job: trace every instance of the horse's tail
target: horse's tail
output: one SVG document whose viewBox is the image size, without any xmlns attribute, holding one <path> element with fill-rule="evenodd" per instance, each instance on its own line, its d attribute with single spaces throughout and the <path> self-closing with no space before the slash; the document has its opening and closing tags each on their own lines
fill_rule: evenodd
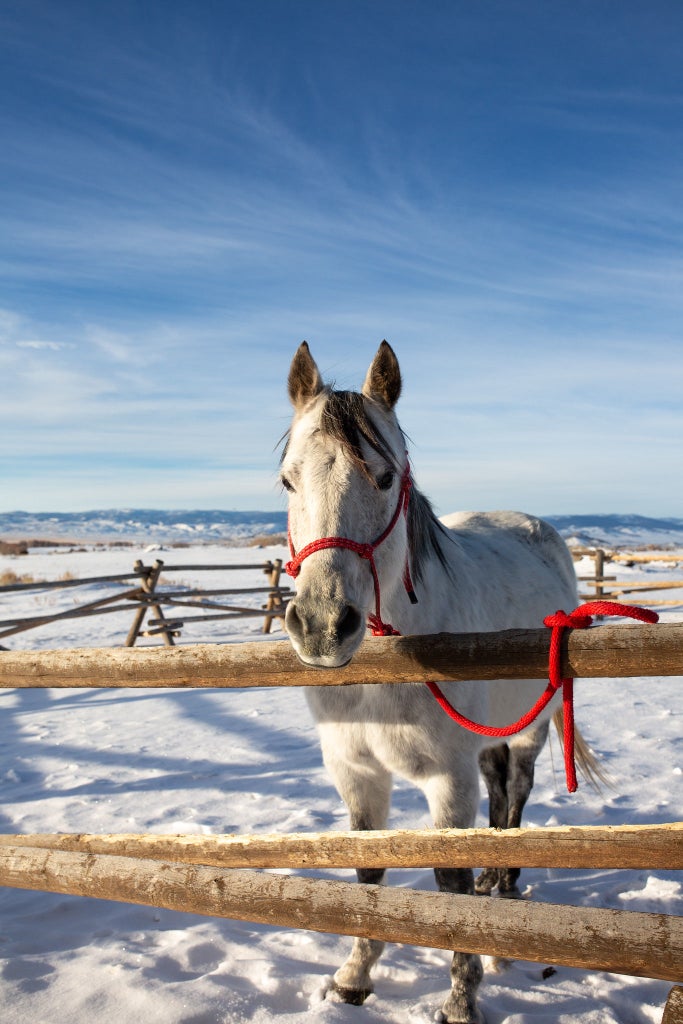
<svg viewBox="0 0 683 1024">
<path fill-rule="evenodd" d="M 601 793 L 601 784 L 613 789 L 613 781 L 591 750 L 576 724 L 574 734 L 575 754 L 575 759 L 582 776 L 596 792 Z M 561 748 L 564 749 L 563 736 L 563 712 L 561 708 L 553 714 L 553 721 L 559 737 Z"/>
</svg>

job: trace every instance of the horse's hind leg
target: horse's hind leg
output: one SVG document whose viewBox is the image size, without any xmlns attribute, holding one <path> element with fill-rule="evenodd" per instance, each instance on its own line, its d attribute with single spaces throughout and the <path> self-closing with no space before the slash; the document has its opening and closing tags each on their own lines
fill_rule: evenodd
<svg viewBox="0 0 683 1024">
<path fill-rule="evenodd" d="M 349 810 L 351 831 L 362 831 L 385 828 L 388 816 L 392 781 L 391 774 L 378 767 L 370 771 L 353 771 L 348 764 L 333 767 L 326 757 L 326 763 L 334 777 L 337 787 Z M 374 988 L 370 973 L 384 949 L 384 942 L 375 939 L 355 938 L 350 956 L 334 975 L 333 988 L 341 1001 L 355 1005 L 361 1005 Z M 358 882 L 369 884 L 381 884 L 385 874 L 385 868 L 357 868 Z"/>
<path fill-rule="evenodd" d="M 548 722 L 543 722 L 535 728 L 513 738 L 509 745 L 504 744 L 482 751 L 479 758 L 480 769 L 486 782 L 489 795 L 489 821 L 493 828 L 518 828 L 521 824 L 523 810 L 533 787 L 535 763 L 548 735 Z M 501 896 L 519 897 L 518 881 L 521 869 L 514 867 L 485 869 L 478 877 L 476 883 L 476 893 L 488 895 L 497 884 Z"/>
<path fill-rule="evenodd" d="M 510 755 L 507 784 L 508 808 L 507 828 L 517 828 L 521 826 L 522 814 L 533 787 L 535 763 L 546 741 L 548 734 L 549 724 L 546 720 L 533 730 L 515 737 L 510 744 Z M 505 868 L 500 870 L 499 893 L 504 896 L 516 896 L 520 893 L 517 884 L 520 874 L 520 868 Z"/>
<path fill-rule="evenodd" d="M 487 787 L 489 803 L 489 825 L 493 828 L 507 828 L 508 810 L 507 782 L 510 752 L 507 743 L 483 749 L 479 755 L 479 767 Z M 500 868 L 485 868 L 476 879 L 475 890 L 478 894 L 489 895 L 499 882 Z"/>
</svg>

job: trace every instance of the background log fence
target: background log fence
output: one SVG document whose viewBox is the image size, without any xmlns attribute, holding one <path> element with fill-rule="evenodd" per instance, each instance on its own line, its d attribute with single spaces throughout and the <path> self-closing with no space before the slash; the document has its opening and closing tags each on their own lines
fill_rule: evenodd
<svg viewBox="0 0 683 1024">
<path fill-rule="evenodd" d="M 683 590 L 683 580 L 634 580 L 628 577 L 619 579 L 618 575 L 605 575 L 605 567 L 607 563 L 631 566 L 638 564 L 645 566 L 651 562 L 667 563 L 673 566 L 683 565 L 683 552 L 666 554 L 655 554 L 647 552 L 632 553 L 623 551 L 612 551 L 601 548 L 573 548 L 572 553 L 575 560 L 588 556 L 594 560 L 594 571 L 592 575 L 582 575 L 578 577 L 580 583 L 584 583 L 584 588 L 592 588 L 590 592 L 578 595 L 584 601 L 607 600 L 617 603 L 632 603 L 633 598 L 627 596 L 637 594 L 639 602 L 648 607 L 683 606 L 683 592 L 678 599 L 651 598 L 650 594 L 668 590 Z"/>
<path fill-rule="evenodd" d="M 133 612 L 134 617 L 125 641 L 125 646 L 133 646 L 140 637 L 160 637 L 165 646 L 174 646 L 183 629 L 196 623 L 263 615 L 263 633 L 269 633 L 274 617 L 283 619 L 291 589 L 281 586 L 282 560 L 276 559 L 255 565 L 232 564 L 166 565 L 158 559 L 150 567 L 137 560 L 131 573 L 88 578 L 29 583 L 15 583 L 0 587 L 0 596 L 27 591 L 37 592 L 101 584 L 123 584 L 130 581 L 139 581 L 135 588 L 120 590 L 95 601 L 87 602 L 57 614 L 0 619 L 0 639 L 64 619 L 73 619 L 101 614 Z M 589 592 L 581 593 L 581 600 L 609 600 L 618 603 L 629 603 L 635 594 L 646 607 L 683 606 L 683 580 L 663 581 L 620 579 L 614 574 L 607 575 L 605 568 L 609 563 L 631 565 L 665 561 L 672 565 L 683 564 L 683 553 L 658 554 L 615 551 L 599 548 L 576 548 L 571 550 L 575 560 L 589 555 L 594 561 L 594 574 L 579 576 L 579 580 Z M 261 570 L 268 578 L 269 586 L 215 589 L 159 586 L 161 574 L 210 571 Z M 265 604 L 259 610 L 239 602 L 240 596 L 265 594 Z M 651 596 L 667 590 L 681 590 L 680 598 L 666 599 Z M 233 598 L 227 605 L 215 598 Z"/>
<path fill-rule="evenodd" d="M 80 618 L 109 613 L 134 612 L 134 617 L 125 641 L 126 647 L 133 647 L 139 637 L 160 636 L 166 646 L 173 646 L 185 624 L 248 617 L 264 617 L 263 632 L 269 634 L 274 617 L 283 619 L 291 589 L 281 586 L 282 560 L 276 559 L 257 564 L 166 565 L 159 559 L 150 567 L 137 560 L 131 573 L 76 579 L 11 584 L 0 587 L 0 596 L 29 591 L 37 592 L 106 584 L 119 585 L 139 579 L 139 585 L 131 589 L 120 589 L 100 599 L 84 603 L 60 612 L 42 615 L 0 619 L 0 639 L 62 620 Z M 181 586 L 159 589 L 161 573 L 168 574 L 183 572 L 242 571 L 260 571 L 268 577 L 268 586 L 209 590 Z M 216 596 L 267 594 L 265 603 L 260 609 L 241 604 L 215 602 Z M 209 609 L 220 614 L 191 616 L 183 613 L 167 618 L 164 610 L 175 608 Z M 144 622 L 150 611 L 156 616 Z"/>
<path fill-rule="evenodd" d="M 683 982 L 683 918 L 661 914 L 496 900 L 283 875 L 225 866 L 278 867 L 324 864 L 385 865 L 456 863 L 549 864 L 576 867 L 630 866 L 682 868 L 681 822 L 661 826 L 497 831 L 487 830 L 396 832 L 377 835 L 248 837 L 240 836 L 0 836 L 0 885 L 82 895 L 278 925 L 353 935 L 656 978 Z M 167 649 L 0 652 L 0 686 L 183 686 L 308 685 L 413 681 L 417 678 L 495 678 L 544 677 L 550 633 L 546 630 L 517 630 L 504 633 L 381 638 L 366 642 L 350 667 L 323 674 L 299 665 L 288 644 L 198 645 Z M 577 676 L 640 675 L 679 675 L 683 670 L 683 623 L 650 626 L 603 626 L 591 630 L 569 631 L 565 638 L 562 673 Z M 672 989 L 661 1024 L 682 1024 L 682 989 Z"/>
</svg>

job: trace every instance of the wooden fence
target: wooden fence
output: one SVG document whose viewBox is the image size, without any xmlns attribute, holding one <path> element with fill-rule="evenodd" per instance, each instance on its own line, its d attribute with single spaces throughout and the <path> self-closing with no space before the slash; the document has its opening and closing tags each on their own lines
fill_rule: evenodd
<svg viewBox="0 0 683 1024">
<path fill-rule="evenodd" d="M 679 982 L 683 980 L 683 918 L 666 915 L 497 900 L 262 873 L 253 867 L 361 866 L 467 864 L 580 867 L 683 868 L 681 822 L 657 826 L 496 831 L 478 830 L 265 837 L 223 836 L 0 836 L 0 885 L 83 895 L 238 919 L 594 969 Z M 427 679 L 544 678 L 547 669 L 549 636 L 548 630 L 515 630 L 498 633 L 383 638 L 366 641 L 350 666 L 326 673 L 300 665 L 288 644 L 201 645 L 164 649 L 3 652 L 0 656 L 0 686 L 276 686 L 399 682 Z M 567 632 L 563 641 L 562 674 L 578 676 L 680 675 L 683 671 L 683 623 L 655 626 L 628 625 Z M 672 989 L 662 1024 L 681 1024 L 683 989 Z"/>
<path fill-rule="evenodd" d="M 592 575 L 578 576 L 579 581 L 592 589 L 589 593 L 580 594 L 581 599 L 586 601 L 607 600 L 619 603 L 630 603 L 634 599 L 628 595 L 638 595 L 639 601 L 648 607 L 671 606 L 683 606 L 683 593 L 676 599 L 651 598 L 650 595 L 668 590 L 683 590 L 683 580 L 663 580 L 659 581 L 645 580 L 619 579 L 617 575 L 605 575 L 605 566 L 608 562 L 625 565 L 644 564 L 652 562 L 662 562 L 674 565 L 683 564 L 683 553 L 665 555 L 645 553 L 615 552 L 600 548 L 593 549 L 571 549 L 575 560 L 589 555 L 594 561 L 594 571 Z"/>
<path fill-rule="evenodd" d="M 274 617 L 283 619 L 291 589 L 281 586 L 282 559 L 255 564 L 166 565 L 158 559 L 150 567 L 137 560 L 131 573 L 81 579 L 11 584 L 0 588 L 0 595 L 32 591 L 37 592 L 102 584 L 122 585 L 129 581 L 138 581 L 137 585 L 129 589 L 119 589 L 103 597 L 57 613 L 0 619 L 0 640 L 21 632 L 60 621 L 113 613 L 133 612 L 133 620 L 125 641 L 125 646 L 132 647 L 139 637 L 160 637 L 166 646 L 172 647 L 183 629 L 198 623 L 263 615 L 263 633 L 269 633 Z M 648 599 L 652 592 L 683 588 L 683 581 L 618 581 L 616 575 L 605 575 L 605 562 L 643 563 L 653 561 L 683 562 L 683 555 L 659 555 L 614 552 L 598 549 L 573 549 L 574 558 L 590 555 L 594 560 L 594 573 L 590 576 L 582 576 L 578 579 L 593 590 L 580 596 L 585 600 L 608 600 L 624 603 L 623 598 L 637 593 L 649 607 L 683 605 L 683 594 L 676 600 Z M 268 585 L 264 587 L 205 589 L 163 585 L 160 577 L 183 572 L 245 571 L 258 569 L 268 577 Z M 240 596 L 263 594 L 266 602 L 261 609 L 238 603 Z M 228 605 L 218 598 L 232 599 Z"/>
<path fill-rule="evenodd" d="M 291 590 L 280 585 L 282 559 L 255 564 L 166 565 L 159 559 L 150 567 L 137 560 L 133 572 L 85 579 L 68 579 L 44 582 L 16 583 L 0 587 L 0 595 L 32 591 L 37 592 L 106 584 L 119 585 L 132 580 L 139 580 L 139 585 L 130 589 L 119 589 L 106 596 L 61 612 L 44 615 L 3 619 L 0 623 L 0 639 L 28 630 L 63 620 L 120 612 L 134 612 L 134 618 L 124 643 L 131 648 L 139 637 L 161 636 L 166 646 L 172 646 L 184 627 L 195 623 L 258 616 L 264 618 L 263 633 L 269 633 L 274 618 L 283 618 Z M 259 570 L 268 577 L 269 586 L 239 588 L 199 589 L 182 586 L 159 588 L 162 569 L 165 575 L 183 572 L 198 572 Z M 255 594 L 267 595 L 265 605 L 260 609 L 236 603 L 226 604 L 215 599 Z M 188 615 L 188 611 L 199 611 L 204 614 Z M 172 617 L 166 615 L 164 609 L 171 609 Z M 150 612 L 154 615 L 143 627 Z"/>
</svg>

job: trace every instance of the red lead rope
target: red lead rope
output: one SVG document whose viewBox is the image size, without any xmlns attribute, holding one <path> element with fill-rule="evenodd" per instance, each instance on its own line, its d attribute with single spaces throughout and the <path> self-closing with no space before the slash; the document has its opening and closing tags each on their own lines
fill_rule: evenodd
<svg viewBox="0 0 683 1024">
<path fill-rule="evenodd" d="M 567 789 L 571 794 L 578 789 L 574 752 L 573 679 L 561 677 L 561 641 L 566 628 L 584 629 L 592 625 L 592 616 L 623 616 L 654 624 L 658 621 L 658 614 L 648 609 L 602 601 L 594 601 L 580 606 L 568 615 L 561 610 L 544 618 L 544 624 L 552 630 L 549 653 L 549 684 L 533 707 L 516 722 L 504 727 L 492 727 L 479 724 L 460 714 L 450 703 L 435 682 L 429 681 L 425 683 L 446 714 L 464 728 L 483 736 L 503 738 L 520 732 L 534 721 L 561 687 L 563 692 L 563 714 L 564 754 Z"/>
</svg>

